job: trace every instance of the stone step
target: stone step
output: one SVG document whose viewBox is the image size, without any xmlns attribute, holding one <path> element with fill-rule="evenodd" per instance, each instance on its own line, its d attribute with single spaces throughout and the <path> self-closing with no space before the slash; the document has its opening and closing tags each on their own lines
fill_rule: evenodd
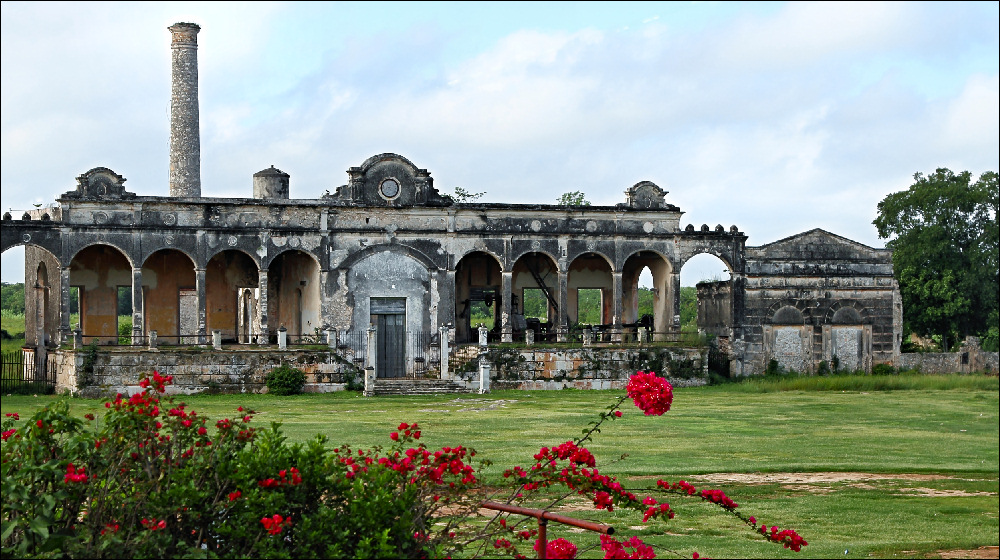
<svg viewBox="0 0 1000 560">
<path fill-rule="evenodd" d="M 375 383 L 374 391 L 375 395 L 412 395 L 470 393 L 469 389 L 463 384 L 448 380 L 412 379 L 378 379 Z"/>
</svg>

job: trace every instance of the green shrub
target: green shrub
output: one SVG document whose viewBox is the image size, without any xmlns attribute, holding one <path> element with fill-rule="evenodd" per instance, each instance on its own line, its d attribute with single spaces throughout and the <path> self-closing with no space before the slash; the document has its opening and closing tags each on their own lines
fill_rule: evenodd
<svg viewBox="0 0 1000 560">
<path fill-rule="evenodd" d="M 305 374 L 300 370 L 283 364 L 266 375 L 265 382 L 269 393 L 276 395 L 290 395 L 301 394 L 305 383 Z"/>
<path fill-rule="evenodd" d="M 832 372 L 827 361 L 823 359 L 818 365 L 816 372 L 816 374 L 821 376 L 828 375 Z"/>
<path fill-rule="evenodd" d="M 892 375 L 896 373 L 895 368 L 889 364 L 883 363 L 879 363 L 872 366 L 871 375 Z"/>
</svg>

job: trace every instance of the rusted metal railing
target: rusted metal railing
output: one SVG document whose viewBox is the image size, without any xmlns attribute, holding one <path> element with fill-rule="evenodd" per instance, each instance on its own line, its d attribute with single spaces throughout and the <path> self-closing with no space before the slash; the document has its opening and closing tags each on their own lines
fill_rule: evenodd
<svg viewBox="0 0 1000 560">
<path fill-rule="evenodd" d="M 614 535 L 614 530 L 613 526 L 573 518 L 540 509 L 534 509 L 494 502 L 483 502 L 482 508 L 531 517 L 535 517 L 538 521 L 538 559 L 545 559 L 547 548 L 547 524 L 549 520 L 608 535 Z"/>
</svg>

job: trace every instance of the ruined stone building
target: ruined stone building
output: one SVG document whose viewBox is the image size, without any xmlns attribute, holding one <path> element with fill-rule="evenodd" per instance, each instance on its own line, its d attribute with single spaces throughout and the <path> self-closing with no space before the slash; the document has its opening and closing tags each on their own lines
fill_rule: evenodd
<svg viewBox="0 0 1000 560">
<path fill-rule="evenodd" d="M 395 345 L 379 375 L 403 376 L 413 356 L 447 326 L 457 344 L 477 339 L 470 317 L 473 304 L 491 307 L 497 319 L 492 336 L 497 341 L 521 340 L 526 331 L 564 341 L 577 321 L 577 290 L 598 289 L 601 295 L 601 329 L 607 342 L 634 339 L 645 326 L 654 340 L 673 340 L 679 332 L 680 268 L 695 255 L 708 252 L 722 260 L 731 271 L 731 280 L 699 285 L 699 326 L 729 344 L 734 374 L 759 374 L 772 358 L 788 368 L 807 372 L 835 356 L 846 367 L 869 369 L 873 363 L 892 363 L 899 352 L 902 310 L 888 250 L 874 249 L 818 229 L 758 247 L 746 246 L 747 235 L 735 227 L 681 226 L 682 210 L 666 201 L 667 192 L 648 180 L 626 188 L 624 202 L 614 206 L 576 206 L 458 203 L 438 192 L 430 172 L 398 154 L 378 154 L 347 170 L 347 183 L 317 199 L 289 199 L 289 175 L 272 166 L 248 177 L 247 198 L 214 198 L 201 195 L 198 121 L 196 24 L 171 26 L 173 55 L 169 195 L 139 196 L 126 190 L 124 176 L 100 166 L 78 176 L 76 189 L 60 196 L 55 206 L 2 217 L 2 250 L 24 244 L 28 343 L 65 341 L 72 337 L 71 300 L 79 299 L 79 326 L 85 341 L 118 344 L 118 299 L 131 300 L 133 343 L 143 346 L 154 331 L 164 344 L 205 344 L 216 330 L 226 342 L 251 346 L 272 344 L 281 328 L 292 342 L 329 333 L 345 340 L 374 326 L 382 343 Z M 647 267 L 653 278 L 655 313 L 643 323 L 637 313 L 639 275 Z M 547 320 L 526 321 L 522 308 L 526 290 L 539 290 L 547 303 Z"/>
</svg>

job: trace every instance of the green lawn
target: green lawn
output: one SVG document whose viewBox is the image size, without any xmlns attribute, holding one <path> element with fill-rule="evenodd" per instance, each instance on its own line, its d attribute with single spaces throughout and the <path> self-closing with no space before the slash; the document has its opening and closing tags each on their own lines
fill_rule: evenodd
<svg viewBox="0 0 1000 560">
<path fill-rule="evenodd" d="M 591 447 L 603 472 L 617 475 L 638 493 L 654 486 L 656 478 L 698 480 L 715 472 L 740 474 L 704 480 L 699 486 L 722 488 L 741 505 L 740 510 L 765 522 L 798 530 L 811 544 L 799 555 L 766 543 L 705 504 L 672 496 L 670 503 L 678 512 L 666 536 L 650 536 L 638 517 L 618 511 L 608 514 L 577 504 L 568 514 L 613 524 L 625 535 L 636 534 L 689 558 L 693 550 L 712 557 L 801 557 L 926 556 L 940 550 L 965 549 L 998 544 L 998 440 L 998 386 L 996 378 L 979 381 L 979 389 L 866 391 L 748 391 L 740 385 L 676 389 L 673 409 L 662 417 L 646 417 L 628 403 L 624 417 L 607 426 Z M 303 440 L 321 432 L 334 443 L 348 442 L 357 447 L 388 443 L 386 435 L 399 421 L 420 422 L 427 446 L 470 445 L 495 464 L 485 470 L 487 483 L 497 483 L 502 470 L 516 464 L 528 466 L 540 446 L 557 444 L 575 437 L 600 408 L 609 405 L 620 392 L 593 391 L 523 392 L 506 391 L 483 395 L 366 398 L 350 393 L 280 397 L 258 395 L 184 396 L 189 406 L 213 418 L 232 416 L 238 404 L 257 409 L 256 422 L 280 421 L 291 440 Z M 56 397 L 4 396 L 1 412 L 20 412 L 23 417 Z M 99 401 L 72 399 L 75 414 L 105 411 Z M 596 542 L 596 538 L 574 535 L 576 543 Z M 549 525 L 556 536 L 566 535 L 565 529 Z M 583 556 L 600 557 L 596 550 Z"/>
</svg>

